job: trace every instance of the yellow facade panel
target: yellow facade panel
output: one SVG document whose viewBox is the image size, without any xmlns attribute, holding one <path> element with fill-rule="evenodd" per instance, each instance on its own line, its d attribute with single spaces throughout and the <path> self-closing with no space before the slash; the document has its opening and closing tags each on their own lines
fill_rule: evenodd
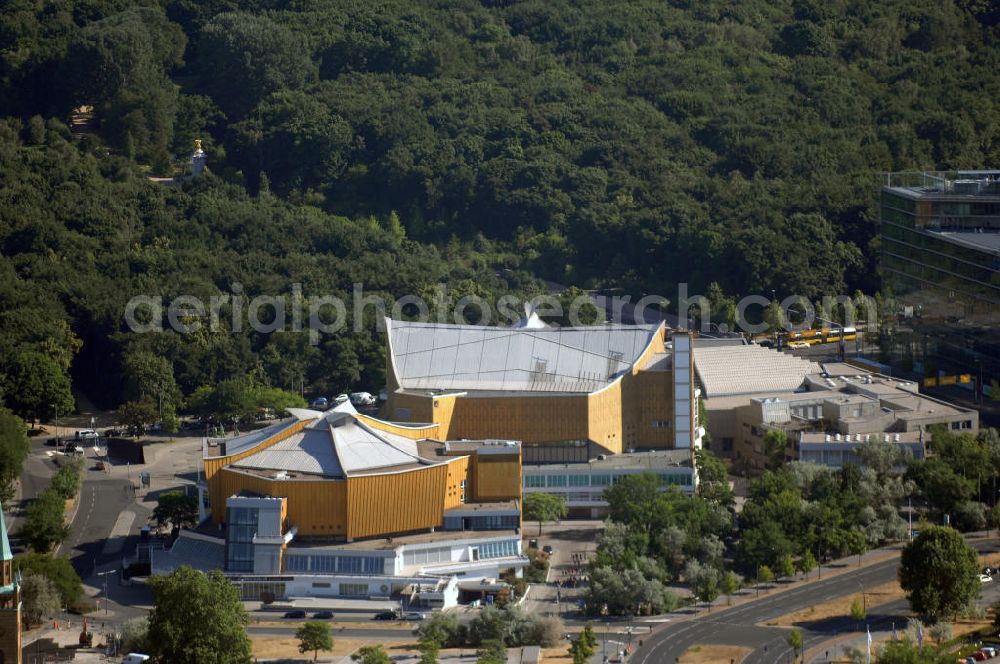
<svg viewBox="0 0 1000 664">
<path fill-rule="evenodd" d="M 484 502 L 514 500 L 521 500 L 521 462 L 519 454 L 503 455 L 474 455 L 473 460 L 472 501 L 480 501 Z"/>
<path fill-rule="evenodd" d="M 216 478 L 217 490 L 212 492 L 212 520 L 217 523 L 225 520 L 225 499 L 242 491 L 266 496 L 287 498 L 286 514 L 287 522 L 298 527 L 300 536 L 315 536 L 338 537 L 346 536 L 347 526 L 346 495 L 346 482 L 342 480 L 319 479 L 313 480 L 275 480 L 229 469 L 223 469 Z M 222 495 L 217 503 L 215 495 Z"/>
<path fill-rule="evenodd" d="M 354 477 L 347 478 L 347 537 L 353 539 L 431 529 L 442 524 L 448 465 L 444 464 L 397 473 Z"/>
</svg>

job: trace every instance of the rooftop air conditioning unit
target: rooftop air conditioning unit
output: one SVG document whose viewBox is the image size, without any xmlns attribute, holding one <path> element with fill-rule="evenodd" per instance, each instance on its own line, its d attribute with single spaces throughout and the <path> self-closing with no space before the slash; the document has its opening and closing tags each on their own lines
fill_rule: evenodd
<svg viewBox="0 0 1000 664">
<path fill-rule="evenodd" d="M 831 442 L 831 436 L 828 434 L 826 434 L 825 437 L 825 442 Z"/>
<path fill-rule="evenodd" d="M 900 436 L 897 432 L 895 435 L 894 433 L 894 440 L 895 442 L 899 442 L 900 440 Z"/>
<path fill-rule="evenodd" d="M 840 433 L 836 433 L 835 436 L 835 441 L 839 442 L 841 439 L 841 435 Z"/>
<path fill-rule="evenodd" d="M 889 442 L 890 440 L 890 434 L 886 433 L 885 435 L 884 433 L 884 442 Z"/>
</svg>

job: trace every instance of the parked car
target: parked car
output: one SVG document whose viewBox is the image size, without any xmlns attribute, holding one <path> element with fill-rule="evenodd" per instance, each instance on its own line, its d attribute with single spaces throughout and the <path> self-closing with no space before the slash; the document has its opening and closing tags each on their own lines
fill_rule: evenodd
<svg viewBox="0 0 1000 664">
<path fill-rule="evenodd" d="M 992 577 L 987 574 L 979 574 L 979 579 L 981 583 L 985 583 L 992 582 Z"/>
<path fill-rule="evenodd" d="M 284 619 L 302 619 L 306 618 L 306 612 L 303 610 L 292 610 L 294 611 L 289 611 L 284 614 Z"/>
<path fill-rule="evenodd" d="M 347 401 L 350 399 L 349 395 L 345 393 L 342 393 L 337 395 L 334 399 L 334 404 L 339 405 Z"/>
<path fill-rule="evenodd" d="M 105 463 L 102 461 L 97 461 L 94 467 L 94 469 L 100 471 L 104 471 L 105 469 Z"/>
<path fill-rule="evenodd" d="M 376 404 L 376 400 L 374 396 L 367 392 L 357 392 L 349 394 L 349 399 L 354 406 L 371 406 Z"/>
<path fill-rule="evenodd" d="M 374 620 L 379 621 L 392 621 L 397 619 L 396 613 L 392 611 L 384 611 L 374 615 Z"/>
<path fill-rule="evenodd" d="M 143 654 L 137 653 L 128 653 L 124 658 L 120 664 L 142 664 L 146 662 L 151 659 L 151 656 Z"/>
<path fill-rule="evenodd" d="M 802 341 L 797 341 L 788 343 L 788 349 L 803 349 L 808 348 L 811 346 L 806 342 Z"/>
<path fill-rule="evenodd" d="M 550 545 L 544 545 L 542 549 L 543 552 L 550 555 L 552 554 L 554 550 L 552 546 Z"/>
<path fill-rule="evenodd" d="M 324 610 L 325 611 L 320 611 L 313 614 L 313 619 L 326 620 L 331 620 L 335 617 L 332 611 Z"/>
<path fill-rule="evenodd" d="M 976 661 L 983 661 L 989 658 L 985 652 L 981 650 L 977 650 L 970 655 Z"/>
<path fill-rule="evenodd" d="M 403 619 L 407 621 L 421 621 L 427 619 L 427 614 L 422 612 L 416 611 L 408 611 L 403 614 Z"/>
<path fill-rule="evenodd" d="M 328 400 L 324 397 L 320 397 L 313 399 L 310 403 L 310 407 L 316 409 L 325 409 L 329 406 Z"/>
<path fill-rule="evenodd" d="M 94 440 L 98 439 L 99 437 L 98 433 L 92 429 L 86 429 L 82 430 L 75 431 L 75 440 L 79 441 Z"/>
</svg>

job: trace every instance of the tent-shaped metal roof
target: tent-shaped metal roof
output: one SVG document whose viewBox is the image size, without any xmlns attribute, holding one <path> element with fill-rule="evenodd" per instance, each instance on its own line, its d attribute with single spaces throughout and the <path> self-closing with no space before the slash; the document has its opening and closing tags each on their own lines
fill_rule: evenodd
<svg viewBox="0 0 1000 664">
<path fill-rule="evenodd" d="M 632 366 L 652 341 L 661 324 L 643 325 L 608 325 L 574 328 L 526 327 L 509 328 L 396 321 L 386 319 L 392 366 L 400 388 L 415 390 L 456 391 L 511 391 L 587 393 L 599 390 L 613 382 Z"/>
</svg>

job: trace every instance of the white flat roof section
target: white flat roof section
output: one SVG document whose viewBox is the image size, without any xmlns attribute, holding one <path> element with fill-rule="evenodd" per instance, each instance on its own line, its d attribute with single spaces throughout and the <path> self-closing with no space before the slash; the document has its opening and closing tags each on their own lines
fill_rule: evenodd
<svg viewBox="0 0 1000 664">
<path fill-rule="evenodd" d="M 414 390 L 471 391 L 485 390 L 494 391 L 588 393 L 605 388 L 631 367 L 652 341 L 659 328 L 659 324 L 637 326 L 613 325 L 573 328 L 508 328 L 411 322 L 386 319 L 391 359 L 400 388 Z"/>
<path fill-rule="evenodd" d="M 819 364 L 757 345 L 723 346 L 701 346 L 696 343 L 694 350 L 695 371 L 706 396 L 710 397 L 779 392 L 792 392 L 802 387 L 807 375 L 822 373 Z"/>
</svg>

